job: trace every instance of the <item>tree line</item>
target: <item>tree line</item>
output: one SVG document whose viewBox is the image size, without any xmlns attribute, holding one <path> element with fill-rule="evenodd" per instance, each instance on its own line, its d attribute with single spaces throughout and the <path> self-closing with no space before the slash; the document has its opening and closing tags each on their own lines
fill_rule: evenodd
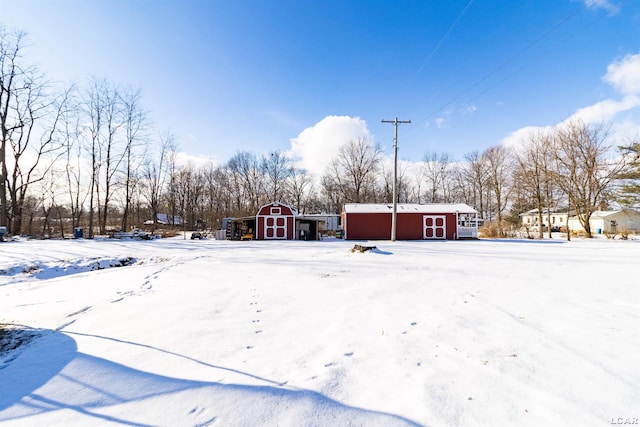
<svg viewBox="0 0 640 427">
<path fill-rule="evenodd" d="M 29 64 L 24 55 L 24 33 L 10 32 L 0 27 L 0 223 L 11 234 L 63 237 L 79 226 L 87 230 L 87 237 L 117 229 L 126 230 L 162 215 L 168 223 L 185 228 L 219 228 L 222 218 L 254 215 L 260 206 L 272 201 L 284 202 L 302 213 L 340 213 L 343 203 L 392 203 L 393 170 L 378 144 L 363 137 L 343 144 L 320 178 L 312 176 L 281 151 L 260 154 L 239 150 L 225 164 L 181 164 L 177 155 L 177 141 L 170 132 L 155 129 L 138 90 L 115 84 L 106 79 L 92 78 L 83 86 L 75 84 L 62 89 L 48 81 L 44 73 Z M 613 203 L 637 208 L 640 203 L 639 142 L 635 139 L 616 143 L 610 127 L 571 121 L 531 136 L 515 150 L 498 144 L 481 152 L 474 151 L 457 160 L 445 152 L 427 152 L 420 163 L 400 162 L 397 183 L 397 197 L 399 203 L 465 203 L 479 210 L 480 216 L 494 226 L 499 236 L 518 223 L 518 213 L 534 208 L 542 211 L 564 207 L 577 214 L 589 236 L 589 218 L 595 210 Z"/>
</svg>

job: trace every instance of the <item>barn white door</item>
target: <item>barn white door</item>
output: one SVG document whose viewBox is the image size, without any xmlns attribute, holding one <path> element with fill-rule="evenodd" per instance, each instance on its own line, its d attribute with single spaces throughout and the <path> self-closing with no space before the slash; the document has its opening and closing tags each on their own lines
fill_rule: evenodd
<svg viewBox="0 0 640 427">
<path fill-rule="evenodd" d="M 283 216 L 265 216 L 264 229 L 264 233 L 265 239 L 287 239 L 287 218 Z"/>
<path fill-rule="evenodd" d="M 446 216 L 423 216 L 423 239 L 446 239 Z"/>
</svg>

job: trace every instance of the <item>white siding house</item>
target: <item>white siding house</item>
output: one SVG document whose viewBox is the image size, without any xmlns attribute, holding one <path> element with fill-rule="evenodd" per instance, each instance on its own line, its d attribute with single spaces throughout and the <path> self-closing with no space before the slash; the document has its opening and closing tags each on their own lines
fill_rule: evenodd
<svg viewBox="0 0 640 427">
<path fill-rule="evenodd" d="M 557 228 L 566 228 L 568 216 L 568 212 L 563 212 L 549 211 L 550 217 L 549 219 L 548 210 L 542 210 L 542 224 L 545 230 L 549 225 L 548 223 L 550 219 L 550 225 L 552 229 Z M 537 231 L 540 225 L 539 222 L 538 209 L 533 209 L 524 213 L 520 214 L 521 225 L 532 231 Z"/>
<path fill-rule="evenodd" d="M 622 232 L 640 232 L 640 213 L 630 209 L 619 209 L 621 210 L 603 211 L 595 211 L 590 218 L 589 224 L 593 234 L 606 234 L 611 233 L 616 234 Z M 576 215 L 568 219 L 570 229 L 573 231 L 584 230 Z"/>
</svg>

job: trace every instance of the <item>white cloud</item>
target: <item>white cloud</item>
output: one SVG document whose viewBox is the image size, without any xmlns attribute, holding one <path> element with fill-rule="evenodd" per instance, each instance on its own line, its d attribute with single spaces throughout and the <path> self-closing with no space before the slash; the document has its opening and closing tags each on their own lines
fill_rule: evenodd
<svg viewBox="0 0 640 427">
<path fill-rule="evenodd" d="M 624 113 L 631 113 L 640 106 L 640 54 L 628 55 L 620 60 L 612 62 L 607 68 L 607 72 L 602 79 L 616 89 L 619 93 L 623 95 L 621 99 L 606 99 L 589 106 L 578 109 L 575 113 L 556 125 L 578 120 L 586 124 L 605 123 L 612 122 L 615 118 L 626 121 L 624 126 L 613 125 L 616 130 L 616 137 L 622 138 L 633 137 L 633 131 L 640 128 L 630 117 L 620 116 Z M 531 136 L 539 132 L 551 129 L 554 126 L 539 127 L 531 126 L 519 129 L 504 138 L 501 142 L 504 146 L 515 147 L 520 146 Z"/>
<path fill-rule="evenodd" d="M 211 156 L 201 156 L 189 154 L 185 152 L 176 152 L 176 163 L 178 167 L 193 167 L 197 169 L 205 166 L 210 164 L 214 166 L 218 166 L 218 162 L 216 158 Z"/>
<path fill-rule="evenodd" d="M 565 120 L 565 122 L 577 120 L 587 123 L 591 123 L 606 122 L 611 120 L 617 115 L 622 112 L 624 112 L 636 107 L 640 106 L 640 96 L 628 96 L 620 100 L 614 100 L 610 99 L 599 102 L 593 105 L 582 108 Z"/>
<path fill-rule="evenodd" d="M 631 141 L 637 141 L 640 136 L 640 122 L 633 119 L 632 115 L 628 115 L 630 116 L 622 120 L 617 121 L 613 126 L 612 130 L 615 134 L 621 146 Z"/>
<path fill-rule="evenodd" d="M 290 140 L 291 145 L 290 156 L 296 160 L 296 166 L 304 168 L 318 177 L 324 173 L 326 167 L 337 154 L 340 147 L 352 140 L 359 138 L 371 139 L 366 122 L 358 117 L 342 116 L 328 116 L 311 127 L 305 129 L 296 137 Z"/>
<path fill-rule="evenodd" d="M 533 136 L 552 129 L 552 126 L 541 127 L 537 126 L 529 126 L 517 130 L 513 132 L 506 137 L 501 141 L 501 144 L 509 148 L 517 149 L 524 144 Z"/>
<path fill-rule="evenodd" d="M 585 0 L 584 2 L 587 7 L 597 9 L 606 9 L 609 13 L 614 14 L 619 12 L 619 7 L 613 3 L 609 0 Z"/>
<path fill-rule="evenodd" d="M 623 59 L 614 62 L 607 67 L 607 72 L 603 79 L 617 89 L 622 95 L 640 95 L 640 53 L 633 55 L 626 55 Z"/>
<path fill-rule="evenodd" d="M 620 60 L 612 62 L 607 68 L 607 72 L 602 79 L 616 89 L 619 93 L 623 95 L 623 98 L 618 100 L 612 99 L 607 99 L 590 106 L 584 107 L 580 109 L 565 121 L 577 119 L 587 123 L 607 122 L 611 120 L 619 114 L 633 109 L 640 106 L 640 53 L 633 55 L 627 55 Z"/>
</svg>

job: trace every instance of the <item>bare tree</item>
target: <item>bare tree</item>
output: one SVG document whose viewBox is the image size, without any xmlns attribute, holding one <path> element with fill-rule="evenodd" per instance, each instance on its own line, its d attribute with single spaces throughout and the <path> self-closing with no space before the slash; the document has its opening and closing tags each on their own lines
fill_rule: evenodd
<svg viewBox="0 0 640 427">
<path fill-rule="evenodd" d="M 320 181 L 320 189 L 319 200 L 322 207 L 321 209 L 326 212 L 341 212 L 342 206 L 344 205 L 345 201 L 343 193 L 340 188 L 340 181 L 333 175 L 325 172 Z"/>
<path fill-rule="evenodd" d="M 7 194 L 7 181 L 9 176 L 7 162 L 7 150 L 11 135 L 14 129 L 20 126 L 19 122 L 15 116 L 17 98 L 25 90 L 24 73 L 20 63 L 22 59 L 20 55 L 24 33 L 10 33 L 0 26 L 0 225 L 8 227 L 9 232 L 13 231 L 9 222 L 9 198 Z"/>
<path fill-rule="evenodd" d="M 123 106 L 121 96 L 118 88 L 112 86 L 105 82 L 104 91 L 102 94 L 106 132 L 102 140 L 101 152 L 103 153 L 103 169 L 104 175 L 102 183 L 104 186 L 102 205 L 102 216 L 100 220 L 100 228 L 101 234 L 105 232 L 107 224 L 116 178 L 126 154 L 126 150 L 122 149 L 118 146 L 117 134 L 124 124 Z"/>
<path fill-rule="evenodd" d="M 329 194 L 338 191 L 340 199 L 348 203 L 366 203 L 375 201 L 376 187 L 380 166 L 381 148 L 365 139 L 360 138 L 351 141 L 340 148 L 338 155 L 330 164 L 323 178 L 322 183 L 325 193 Z"/>
<path fill-rule="evenodd" d="M 64 146 L 65 155 L 64 160 L 64 176 L 69 209 L 73 227 L 79 227 L 84 207 L 86 200 L 89 195 L 87 185 L 82 181 L 85 162 L 81 137 L 83 129 L 80 123 L 80 113 L 77 107 L 76 100 L 72 98 L 76 93 L 76 87 L 72 86 L 69 90 L 70 98 L 70 106 L 62 117 L 60 129 L 61 139 Z"/>
<path fill-rule="evenodd" d="M 123 185 L 125 192 L 123 213 L 122 230 L 128 230 L 128 220 L 132 199 L 141 177 L 137 172 L 139 164 L 140 158 L 136 149 L 143 144 L 148 129 L 149 123 L 146 111 L 142 109 L 140 99 L 140 92 L 129 89 L 124 91 L 122 97 L 124 117 L 124 127 L 126 138 L 123 156 L 124 158 L 124 180 Z"/>
<path fill-rule="evenodd" d="M 29 188 L 32 184 L 42 180 L 54 166 L 57 160 L 62 154 L 62 146 L 57 137 L 56 133 L 60 118 L 66 106 L 66 94 L 55 100 L 45 93 L 45 86 L 39 86 L 35 80 L 24 94 L 23 102 L 16 111 L 21 126 L 15 128 L 10 135 L 12 169 L 7 182 L 8 191 L 11 199 L 11 211 L 13 228 L 18 231 L 22 228 L 22 215 L 23 204 L 28 194 Z"/>
<path fill-rule="evenodd" d="M 550 171 L 553 146 L 553 135 L 549 132 L 543 132 L 541 131 L 529 137 L 525 143 L 523 151 L 517 154 L 516 158 L 519 170 L 518 179 L 519 187 L 525 188 L 533 200 L 538 213 L 538 223 L 540 226 L 538 230 L 538 237 L 542 240 L 544 231 L 542 226 L 543 222 L 543 213 L 546 208 L 547 216 L 547 224 L 551 224 L 550 220 L 551 210 L 555 204 L 552 198 L 553 190 L 551 170 Z M 549 226 L 548 233 L 551 238 L 551 227 Z"/>
<path fill-rule="evenodd" d="M 288 159 L 281 151 L 276 151 L 263 155 L 261 163 L 261 170 L 266 179 L 266 190 L 272 202 L 282 201 L 284 187 L 287 180 L 293 172 Z"/>
<path fill-rule="evenodd" d="M 44 237 L 53 237 L 52 216 L 52 212 L 59 206 L 56 202 L 56 184 L 57 178 L 54 171 L 51 169 L 49 176 L 38 183 L 40 200 L 38 202 L 40 210 L 41 209 L 43 221 L 42 222 L 41 235 Z M 62 221 L 59 221 L 60 231 L 60 235 L 64 238 L 64 231 Z"/>
<path fill-rule="evenodd" d="M 458 172 L 458 177 L 459 191 L 464 193 L 463 197 L 467 202 L 478 210 L 483 218 L 487 218 L 489 210 L 487 207 L 486 196 L 489 185 L 488 181 L 489 177 L 489 173 L 485 157 L 482 156 L 476 151 L 464 155 L 466 163 L 462 164 Z"/>
<path fill-rule="evenodd" d="M 94 79 L 91 83 L 91 87 L 87 90 L 83 104 L 84 110 L 89 119 L 88 130 L 90 139 L 87 148 L 90 157 L 91 171 L 89 186 L 88 236 L 89 238 L 93 238 L 94 234 L 95 206 L 100 203 L 96 198 L 99 188 L 99 176 L 101 161 L 100 143 L 102 134 L 104 110 L 102 98 L 102 94 L 101 83 Z"/>
<path fill-rule="evenodd" d="M 24 34 L 20 32 L 12 33 L 5 32 L 4 27 L 0 27 L 0 128 L 1 132 L 0 149 L 0 225 L 7 226 L 9 232 L 16 231 L 12 219 L 14 216 L 11 211 L 12 199 L 8 191 L 9 179 L 8 150 L 11 146 L 14 132 L 23 127 L 17 113 L 19 109 L 20 98 L 28 89 L 28 82 L 29 78 L 21 63 L 22 59 L 21 53 Z"/>
<path fill-rule="evenodd" d="M 426 182 L 428 193 L 426 200 L 430 203 L 437 203 L 446 201 L 448 199 L 447 195 L 446 186 L 452 160 L 450 155 L 446 153 L 429 152 L 424 155 L 423 160 L 422 174 Z"/>
<path fill-rule="evenodd" d="M 87 147 L 91 161 L 91 169 L 92 173 L 90 185 L 91 190 L 90 197 L 89 220 L 90 237 L 93 237 L 93 225 L 96 207 L 100 233 L 104 233 L 108 222 L 109 215 L 112 210 L 110 204 L 112 200 L 117 179 L 126 156 L 126 138 L 118 136 L 125 123 L 125 109 L 120 94 L 120 90 L 105 79 L 92 78 L 89 87 L 85 93 L 83 105 L 87 118 L 90 140 Z"/>
<path fill-rule="evenodd" d="M 0 202 L 2 206 L 2 219 L 8 226 L 10 232 L 20 232 L 22 227 L 23 208 L 31 185 L 42 180 L 53 167 L 58 156 L 62 154 L 61 145 L 57 136 L 57 128 L 67 106 L 68 93 L 66 92 L 57 97 L 51 95 L 45 77 L 37 69 L 19 63 L 22 38 L 21 33 L 10 36 L 0 28 L 0 127 L 2 131 L 2 140 L 0 144 L 0 180 Z"/>
<path fill-rule="evenodd" d="M 413 200 L 413 193 L 409 177 L 407 165 L 404 163 L 400 163 L 397 168 L 396 185 L 396 194 L 398 203 L 408 203 Z M 380 170 L 381 180 L 376 196 L 375 201 L 382 203 L 388 203 L 393 200 L 393 167 L 389 168 L 385 168 L 385 164 L 381 162 Z"/>
<path fill-rule="evenodd" d="M 179 204 L 179 195 L 177 179 L 179 170 L 177 160 L 177 151 L 171 151 L 167 153 L 167 164 L 168 188 L 166 194 L 167 205 L 169 210 L 167 213 L 170 225 L 176 225 L 176 220 L 181 208 Z M 184 217 L 182 217 L 182 221 L 184 222 Z"/>
<path fill-rule="evenodd" d="M 237 153 L 228 161 L 227 165 L 234 178 L 238 180 L 247 203 L 242 203 L 245 207 L 243 214 L 254 214 L 258 209 L 266 200 L 264 192 L 264 177 L 261 171 L 259 162 L 255 154 L 246 151 Z"/>
<path fill-rule="evenodd" d="M 623 170 L 617 178 L 621 181 L 617 200 L 621 205 L 633 208 L 640 208 L 640 143 L 636 140 L 628 143 L 619 148 L 629 157 L 629 165 L 627 169 Z"/>
<path fill-rule="evenodd" d="M 313 193 L 313 181 L 310 175 L 303 169 L 296 169 L 292 166 L 292 172 L 289 176 L 286 183 L 288 198 L 295 209 L 299 212 L 305 212 L 307 203 Z"/>
<path fill-rule="evenodd" d="M 165 185 L 167 180 L 169 164 L 169 155 L 176 150 L 175 138 L 172 134 L 167 132 L 160 136 L 160 149 L 159 153 L 153 153 L 147 152 L 146 160 L 142 169 L 143 185 L 139 188 L 149 207 L 152 220 L 156 223 L 160 209 L 160 205 Z"/>
<path fill-rule="evenodd" d="M 628 167 L 630 157 L 623 155 L 612 156 L 612 146 L 609 141 L 611 135 L 610 128 L 606 127 L 601 124 L 590 126 L 580 121 L 572 121 L 558 128 L 555 134 L 554 145 L 554 182 L 564 191 L 576 213 L 579 221 L 585 231 L 587 237 L 592 237 L 592 231 L 590 225 L 590 218 L 605 200 L 606 191 L 610 190 L 612 181 L 624 170 Z"/>
<path fill-rule="evenodd" d="M 482 155 L 486 162 L 488 182 L 495 201 L 495 208 L 497 220 L 497 227 L 498 235 L 504 237 L 503 222 L 503 212 L 506 206 L 510 187 L 510 182 L 513 172 L 511 161 L 508 150 L 502 144 L 488 148 Z"/>
<path fill-rule="evenodd" d="M 182 225 L 186 227 L 188 225 L 193 226 L 201 222 L 202 206 L 201 202 L 203 198 L 205 181 L 202 174 L 191 165 L 186 165 L 177 170 L 171 180 L 177 204 L 177 209 L 183 221 Z"/>
<path fill-rule="evenodd" d="M 204 181 L 204 198 L 205 212 L 203 216 L 210 227 L 218 229 L 221 227 L 223 217 L 230 216 L 231 210 L 231 197 L 226 173 L 222 167 L 209 163 L 203 168 L 202 173 Z"/>
</svg>

